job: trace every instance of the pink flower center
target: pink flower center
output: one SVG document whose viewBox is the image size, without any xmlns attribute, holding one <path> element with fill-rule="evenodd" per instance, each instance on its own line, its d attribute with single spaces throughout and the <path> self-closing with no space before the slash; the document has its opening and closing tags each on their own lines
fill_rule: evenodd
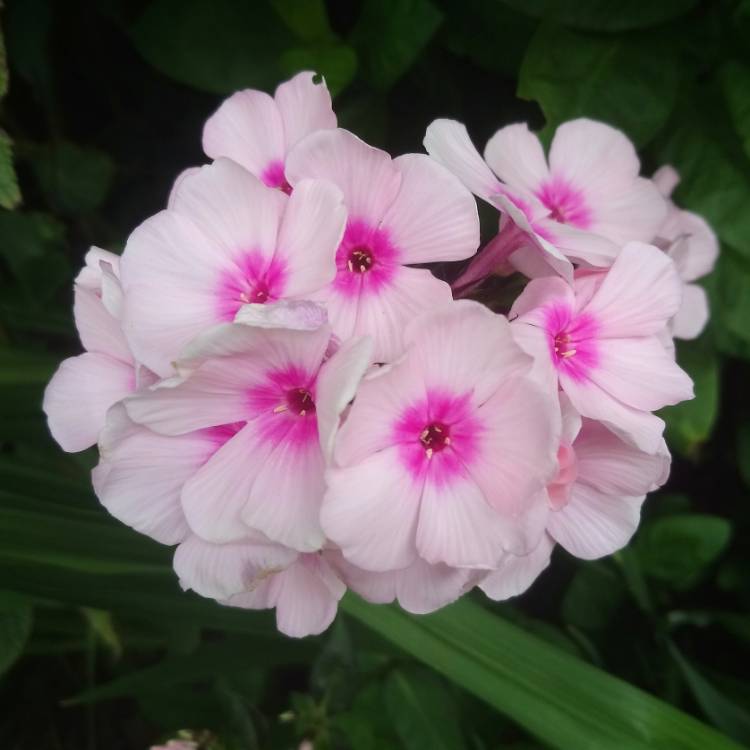
<svg viewBox="0 0 750 750">
<path fill-rule="evenodd" d="M 349 257 L 347 261 L 347 267 L 350 272 L 362 274 L 368 272 L 372 267 L 374 260 L 371 250 L 367 247 L 356 247 L 349 253 Z"/>
<path fill-rule="evenodd" d="M 292 193 L 292 188 L 286 179 L 285 175 L 283 162 L 279 161 L 274 161 L 269 164 L 261 174 L 260 177 L 264 184 L 270 187 L 275 188 L 280 190 L 288 195 Z"/>
<path fill-rule="evenodd" d="M 448 391 L 430 389 L 424 398 L 405 408 L 394 424 L 393 439 L 399 450 L 401 461 L 411 476 L 417 480 L 428 478 L 430 482 L 446 483 L 465 473 L 467 468 L 476 459 L 484 429 L 475 413 L 470 393 L 455 394 Z"/>
<path fill-rule="evenodd" d="M 587 380 L 589 371 L 597 365 L 599 361 L 597 341 L 598 325 L 591 315 L 585 313 L 574 317 L 573 311 L 563 305 L 553 305 L 545 310 L 545 329 L 549 338 L 550 355 L 557 369 L 577 381 Z"/>
<path fill-rule="evenodd" d="M 258 250 L 242 253 L 235 261 L 233 267 L 223 272 L 219 279 L 219 283 L 216 291 L 217 303 L 217 313 L 220 320 L 232 321 L 240 307 L 245 304 L 261 304 L 281 298 L 283 294 L 287 274 L 285 264 L 274 257 L 269 259 Z"/>
<path fill-rule="evenodd" d="M 350 219 L 336 254 L 337 275 L 333 283 L 333 289 L 339 293 L 348 297 L 357 297 L 361 294 L 377 293 L 389 285 L 399 268 L 398 251 L 391 241 L 387 231 L 381 227 L 374 227 L 364 220 Z"/>
<path fill-rule="evenodd" d="M 315 403 L 312 394 L 305 388 L 294 388 L 286 392 L 286 407 L 292 414 L 304 417 L 309 414 L 314 414 L 315 410 Z"/>
<path fill-rule="evenodd" d="M 431 459 L 434 453 L 442 451 L 451 444 L 450 431 L 450 427 L 444 423 L 440 422 L 433 422 L 424 428 L 419 437 L 419 441 L 424 448 L 427 458 Z"/>
<path fill-rule="evenodd" d="M 558 222 L 585 229 L 591 225 L 591 212 L 586 202 L 583 192 L 575 187 L 568 181 L 559 177 L 554 177 L 541 185 L 535 196 L 541 201 L 550 212 L 551 218 Z"/>
</svg>

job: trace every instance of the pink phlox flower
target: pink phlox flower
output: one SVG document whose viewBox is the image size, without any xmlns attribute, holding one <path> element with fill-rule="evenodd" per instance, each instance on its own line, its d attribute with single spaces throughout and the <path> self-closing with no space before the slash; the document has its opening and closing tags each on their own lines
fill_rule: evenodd
<svg viewBox="0 0 750 750">
<path fill-rule="evenodd" d="M 679 175 L 673 167 L 664 165 L 653 176 L 653 181 L 667 201 L 668 209 L 666 218 L 655 234 L 654 244 L 664 249 L 674 262 L 683 283 L 683 298 L 681 306 L 671 323 L 672 332 L 675 337 L 682 339 L 694 339 L 701 333 L 710 317 L 707 297 L 703 288 L 693 282 L 711 272 L 719 255 L 719 245 L 715 234 L 705 220 L 695 213 L 680 209 L 669 198 L 679 181 Z"/>
<path fill-rule="evenodd" d="M 250 326 L 239 323 L 224 323 L 206 332 L 189 345 L 176 365 L 178 375 L 125 401 L 129 418 L 163 436 L 188 436 L 199 431 L 217 432 L 222 444 L 182 486 L 181 503 L 190 529 L 205 539 L 219 544 L 243 539 L 250 530 L 257 530 L 272 540 L 306 553 L 317 550 L 326 542 L 319 523 L 319 510 L 324 491 L 324 469 L 331 452 L 341 414 L 354 396 L 358 382 L 371 364 L 372 344 L 366 336 L 347 340 L 331 355 L 331 331 L 327 323 L 313 330 Z M 234 426 L 232 434 L 225 440 L 227 425 Z M 266 307 L 271 318 L 275 315 L 273 306 Z"/>
<path fill-rule="evenodd" d="M 110 406 L 134 391 L 141 384 L 153 381 L 153 374 L 137 365 L 121 329 L 122 293 L 119 278 L 119 256 L 95 247 L 87 253 L 84 266 L 74 283 L 74 319 L 85 353 L 62 362 L 45 390 L 43 406 L 51 433 L 64 450 L 73 452 L 83 450 L 95 444 L 104 423 L 106 413 Z"/>
<path fill-rule="evenodd" d="M 429 154 L 449 168 L 475 193 L 510 217 L 513 223 L 500 226 L 503 243 L 494 243 L 485 250 L 487 257 L 475 262 L 456 283 L 460 286 L 476 283 L 486 270 L 507 261 L 530 277 L 555 273 L 569 279 L 571 270 L 560 254 L 577 263 L 599 267 L 610 267 L 621 245 L 633 240 L 651 241 L 666 212 L 664 200 L 649 180 L 639 177 L 640 163 L 632 144 L 623 133 L 605 124 L 586 119 L 576 119 L 557 128 L 547 159 L 538 137 L 524 124 L 509 125 L 498 131 L 488 142 L 483 159 L 475 149 L 464 126 L 452 120 L 437 120 L 428 127 L 424 143 Z"/>
<path fill-rule="evenodd" d="M 403 344 L 403 328 L 415 315 L 452 300 L 450 287 L 425 268 L 412 268 L 412 264 L 460 260 L 472 255 L 479 245 L 479 224 L 475 200 L 452 174 L 425 155 L 409 154 L 392 159 L 387 153 L 368 145 L 346 130 L 319 131 L 302 140 L 287 158 L 287 175 L 296 192 L 300 179 L 317 178 L 329 180 L 341 189 L 348 212 L 348 222 L 336 254 L 336 276 L 328 286 L 309 297 L 326 303 L 334 333 L 343 340 L 353 335 L 370 335 L 375 339 L 375 361 L 390 362 L 400 355 Z"/>
<path fill-rule="evenodd" d="M 663 345 L 661 335 L 681 304 L 681 283 L 673 262 L 656 247 L 635 242 L 626 244 L 606 275 L 587 275 L 575 279 L 572 287 L 559 278 L 532 279 L 512 307 L 511 317 L 517 340 L 546 369 L 551 383 L 558 384 L 581 415 L 598 420 L 646 452 L 655 453 L 660 443 L 664 422 L 650 412 L 693 397 L 692 381 L 676 364 Z"/>
<path fill-rule="evenodd" d="M 232 321 L 240 308 L 247 303 L 260 305 L 283 299 L 301 300 L 327 286 L 336 274 L 335 254 L 347 219 L 341 193 L 334 185 L 318 180 L 304 180 L 291 196 L 265 186 L 242 167 L 227 159 L 221 159 L 185 177 L 176 188 L 170 207 L 145 221 L 130 235 L 122 259 L 122 278 L 125 295 L 124 328 L 130 344 L 137 357 L 164 378 L 172 375 L 172 363 L 191 339 L 218 323 Z"/>
<path fill-rule="evenodd" d="M 327 473 L 328 485 L 321 516 L 323 528 L 350 563 L 368 571 L 383 572 L 407 568 L 420 558 L 431 564 L 492 569 L 507 548 L 522 552 L 534 547 L 543 533 L 548 508 L 541 492 L 556 468 L 555 453 L 559 436 L 559 409 L 554 391 L 547 392 L 529 377 L 531 361 L 514 342 L 506 319 L 471 301 L 458 301 L 416 319 L 406 331 L 406 353 L 395 365 L 361 383 L 357 396 L 337 439 L 333 466 Z"/>
<path fill-rule="evenodd" d="M 338 122 L 332 108 L 331 97 L 325 82 L 315 83 L 315 73 L 305 70 L 278 86 L 273 97 L 264 92 L 250 89 L 237 92 L 223 102 L 217 111 L 206 122 L 203 132 L 203 147 L 206 155 L 212 159 L 227 157 L 240 164 L 268 186 L 290 193 L 291 187 L 285 174 L 286 157 L 294 145 L 307 135 L 320 130 L 335 128 Z"/>
<path fill-rule="evenodd" d="M 192 535 L 176 548 L 174 566 L 183 588 L 193 590 L 203 596 L 215 599 L 225 605 L 250 609 L 276 609 L 277 628 L 288 636 L 299 637 L 321 633 L 330 625 L 336 614 L 338 602 L 347 588 L 330 562 L 330 556 L 336 554 L 325 549 L 310 553 L 300 553 L 278 544 L 274 544 L 258 535 L 230 543 L 216 544 Z"/>
</svg>

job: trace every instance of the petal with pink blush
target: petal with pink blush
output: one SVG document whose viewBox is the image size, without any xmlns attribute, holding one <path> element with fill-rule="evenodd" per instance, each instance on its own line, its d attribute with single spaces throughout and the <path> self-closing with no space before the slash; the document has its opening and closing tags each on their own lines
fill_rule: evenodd
<svg viewBox="0 0 750 750">
<path fill-rule="evenodd" d="M 347 418 L 339 431 L 335 448 L 335 462 L 342 466 L 357 464 L 372 454 L 395 445 L 398 441 L 394 431 L 394 421 L 407 405 L 424 401 L 426 394 L 422 373 L 411 358 L 407 357 L 384 372 L 380 372 L 376 378 L 366 378 L 360 383 L 356 397 Z"/>
<path fill-rule="evenodd" d="M 229 259 L 237 263 L 242 254 L 251 251 L 258 252 L 267 262 L 274 255 L 280 223 L 290 200 L 282 193 L 264 186 L 258 179 L 238 164 L 226 158 L 220 158 L 191 175 L 185 177 L 175 189 L 170 210 L 189 218 L 210 241 L 209 251 Z"/>
<path fill-rule="evenodd" d="M 194 223 L 177 213 L 164 211 L 144 222 L 130 236 L 122 258 L 122 280 L 126 298 L 123 326 L 126 337 L 136 359 L 161 376 L 169 376 L 172 372 L 172 362 L 186 343 L 207 327 L 221 321 L 222 315 L 217 293 L 223 272 L 231 272 L 234 268 L 230 258 L 217 251 L 216 245 L 203 235 Z"/>
<path fill-rule="evenodd" d="M 586 560 L 596 559 L 613 553 L 625 546 L 629 542 L 639 523 L 640 511 L 644 496 L 634 497 L 605 495 L 582 483 L 576 483 L 572 489 L 570 502 L 560 510 L 551 512 L 548 524 L 548 533 L 572 555 Z"/>
<path fill-rule="evenodd" d="M 324 475 L 325 465 L 318 437 L 315 414 L 300 416 L 273 415 L 258 420 L 257 428 L 261 430 L 264 442 L 272 448 L 264 453 L 262 463 L 257 470 L 246 501 L 241 512 L 242 521 L 250 528 L 256 529 L 272 540 L 302 552 L 310 552 L 320 549 L 326 541 L 320 525 L 320 507 L 325 490 Z M 280 419 L 289 422 L 289 428 L 282 434 L 274 424 L 271 434 L 266 432 L 266 424 Z"/>
<path fill-rule="evenodd" d="M 517 530 L 517 539 L 502 539 L 505 549 L 524 550 L 534 546 L 539 538 L 539 523 L 543 527 L 543 516 L 534 497 L 557 473 L 557 454 L 561 430 L 560 411 L 555 392 L 547 393 L 532 379 L 517 377 L 503 382 L 493 396 L 478 409 L 478 415 L 484 426 L 476 459 L 469 467 L 470 475 L 482 489 L 489 504 L 506 519 L 515 521 L 509 528 Z"/>
<path fill-rule="evenodd" d="M 535 548 L 526 555 L 518 556 L 509 553 L 503 557 L 497 568 L 481 581 L 479 586 L 488 597 L 496 601 L 502 601 L 519 595 L 525 592 L 549 565 L 552 551 L 554 547 L 554 541 L 548 534 L 544 534 Z"/>
<path fill-rule="evenodd" d="M 370 146 L 345 129 L 319 131 L 308 136 L 298 143 L 288 155 L 286 165 L 287 178 L 294 185 L 306 178 L 325 179 L 335 184 L 342 192 L 350 218 L 367 221 L 374 225 L 378 224 L 395 198 L 401 182 L 401 175 L 386 152 Z"/>
<path fill-rule="evenodd" d="M 203 150 L 211 158 L 229 157 L 259 178 L 268 165 L 278 161 L 283 163 L 286 150 L 282 116 L 274 99 L 264 92 L 248 89 L 236 93 L 224 101 L 219 108 L 206 122 L 203 132 Z"/>
<path fill-rule="evenodd" d="M 302 637 L 319 634 L 328 628 L 335 618 L 338 602 L 346 591 L 345 586 L 322 555 L 301 555 L 296 563 L 272 578 L 271 585 L 275 602 L 277 627 L 283 633 L 292 637 Z"/>
<path fill-rule="evenodd" d="M 680 176 L 677 170 L 670 165 L 663 165 L 653 174 L 652 179 L 657 188 L 663 197 L 668 198 L 672 193 L 680 181 Z"/>
<path fill-rule="evenodd" d="M 226 544 L 211 544 L 192 534 L 176 548 L 173 564 L 183 589 L 191 589 L 202 596 L 222 600 L 251 589 L 267 576 L 283 570 L 295 561 L 297 553 L 281 546 L 264 541 L 259 537 Z"/>
<path fill-rule="evenodd" d="M 627 406 L 644 411 L 654 411 L 666 406 L 692 399 L 694 395 L 692 379 L 677 365 L 656 335 L 639 339 L 603 339 L 598 344 L 598 358 L 596 366 L 588 372 L 588 378 L 614 398 Z M 564 390 L 570 378 L 561 370 L 561 383 Z"/>
<path fill-rule="evenodd" d="M 113 270 L 115 277 L 119 278 L 119 270 L 120 256 L 96 246 L 92 246 L 86 254 L 84 259 L 85 265 L 78 274 L 75 279 L 75 285 L 98 293 L 102 291 L 102 263 L 108 264 Z"/>
<path fill-rule="evenodd" d="M 586 231 L 548 219 L 542 219 L 536 224 L 543 229 L 547 239 L 567 256 L 573 259 L 595 267 L 610 267 L 620 252 L 620 245 L 605 237 L 590 231 Z"/>
<path fill-rule="evenodd" d="M 473 402 L 480 405 L 492 395 L 503 378 L 530 370 L 532 362 L 514 340 L 506 318 L 491 312 L 488 308 L 474 301 L 460 300 L 416 319 L 406 331 L 407 344 L 421 362 L 427 386 L 456 393 L 473 392 Z"/>
<path fill-rule="evenodd" d="M 392 447 L 373 454 L 360 463 L 342 468 L 329 469 L 327 476 L 328 487 L 321 512 L 321 522 L 325 532 L 341 549 L 345 557 L 354 564 L 367 570 L 384 571 L 406 567 L 416 559 L 415 538 L 423 483 L 414 480 L 410 474 L 404 471 L 397 447 Z"/>
<path fill-rule="evenodd" d="M 549 158 L 550 170 L 553 176 L 562 176 L 577 185 L 585 185 L 588 191 L 594 194 L 601 189 L 606 190 L 618 183 L 626 185 L 638 175 L 640 168 L 640 163 L 633 144 L 621 131 L 603 123 L 584 118 L 580 118 L 563 123 L 557 128 L 550 147 Z"/>
<path fill-rule="evenodd" d="M 81 342 L 87 351 L 105 354 L 126 363 L 132 363 L 132 356 L 124 336 L 119 322 L 108 312 L 99 296 L 94 292 L 84 287 L 76 286 L 74 294 L 74 317 Z"/>
<path fill-rule="evenodd" d="M 629 407 L 615 399 L 593 382 L 577 382 L 572 379 L 567 379 L 562 387 L 573 405 L 581 415 L 600 421 L 627 442 L 648 453 L 655 453 L 659 448 L 665 426 L 664 421 L 656 415 Z"/>
<path fill-rule="evenodd" d="M 487 201 L 497 192 L 501 184 L 482 158 L 474 146 L 464 125 L 454 120 L 439 119 L 434 121 L 428 126 L 423 143 L 428 154 L 460 179 L 471 192 Z"/>
<path fill-rule="evenodd" d="M 401 260 L 406 264 L 462 260 L 474 254 L 479 244 L 479 221 L 475 199 L 454 175 L 428 156 L 420 154 L 406 154 L 395 159 L 393 164 L 401 172 L 401 187 L 394 201 L 383 218 L 383 226 L 387 227 L 393 242 L 401 252 Z"/>
<path fill-rule="evenodd" d="M 593 316 L 598 323 L 601 337 L 614 338 L 639 337 L 653 335 L 662 329 L 679 308 L 681 301 L 681 283 L 674 265 L 667 255 L 654 246 L 632 241 L 624 247 L 592 298 L 582 311 Z"/>
<path fill-rule="evenodd" d="M 681 307 L 671 322 L 673 337 L 685 340 L 697 338 L 706 326 L 710 315 L 707 295 L 703 288 L 695 284 L 684 284 Z"/>
<path fill-rule="evenodd" d="M 639 177 L 626 186 L 616 190 L 603 191 L 599 197 L 593 191 L 590 199 L 592 206 L 592 219 L 588 227 L 591 232 L 605 237 L 620 245 L 634 240 L 646 242 L 652 241 L 667 214 L 666 203 L 654 185 L 650 180 Z"/>
<path fill-rule="evenodd" d="M 517 123 L 505 127 L 497 131 L 488 141 L 484 154 L 485 160 L 497 176 L 508 184 L 521 187 L 533 194 L 549 176 L 545 155 L 538 137 L 530 131 L 525 123 Z"/>
<path fill-rule="evenodd" d="M 250 418 L 252 413 L 248 397 L 248 390 L 260 381 L 265 373 L 265 368 L 252 356 L 209 360 L 187 379 L 173 378 L 162 382 L 152 389 L 136 394 L 126 401 L 125 405 L 131 419 L 161 434 L 176 435 Z"/>
<path fill-rule="evenodd" d="M 378 573 L 369 572 L 356 567 L 343 560 L 337 563 L 346 585 L 367 601 L 374 603 L 391 603 L 395 598 L 403 609 L 413 614 L 428 614 L 456 600 L 484 575 L 483 571 L 455 568 L 443 564 L 431 565 L 418 557 L 413 564 L 401 570 Z"/>
<path fill-rule="evenodd" d="M 135 389 L 135 374 L 133 365 L 100 353 L 85 353 L 79 356 L 63 360 L 45 389 L 42 407 L 46 415 L 51 434 L 61 447 L 67 452 L 77 452 L 94 445 L 104 424 L 107 411 L 112 405 L 129 395 Z"/>
<path fill-rule="evenodd" d="M 319 435 L 324 457 L 328 464 L 332 460 L 335 442 L 341 416 L 349 403 L 354 399 L 359 383 L 372 363 L 373 343 L 371 337 L 361 337 L 345 341 L 334 355 L 323 364 L 318 374 L 316 385 L 316 411 Z"/>
<path fill-rule="evenodd" d="M 634 496 L 649 493 L 665 482 L 669 472 L 670 458 L 666 445 L 662 444 L 660 450 L 653 454 L 646 453 L 624 442 L 602 425 L 590 420 L 584 420 L 582 428 L 574 444 L 578 470 L 578 480 L 604 494 Z"/>
<path fill-rule="evenodd" d="M 328 320 L 327 310 L 323 304 L 304 300 L 280 300 L 263 304 L 245 304 L 238 311 L 234 321 L 251 327 L 291 329 L 312 331 L 320 328 L 326 324 Z"/>
<path fill-rule="evenodd" d="M 667 251 L 674 263 L 683 281 L 692 281 L 706 275 L 712 271 L 719 254 L 719 246 L 717 238 L 712 229 L 701 216 L 687 211 L 673 210 L 673 216 L 669 226 L 662 226 L 659 235 L 664 236 L 672 242 Z"/>
<path fill-rule="evenodd" d="M 111 408 L 100 438 L 101 459 L 93 475 L 94 489 L 101 503 L 113 516 L 137 531 L 151 537 L 162 544 L 175 544 L 188 537 L 189 529 L 182 510 L 180 495 L 183 485 L 203 464 L 217 448 L 217 443 L 210 435 L 199 433 L 174 438 L 161 436 L 130 421 L 121 405 Z"/>
<path fill-rule="evenodd" d="M 196 473 L 183 486 L 181 497 L 182 505 L 188 523 L 193 532 L 207 541 L 218 543 L 236 542 L 246 537 L 249 530 L 241 518 L 241 513 L 249 497 L 252 485 L 273 447 L 267 442 L 259 439 L 257 425 L 251 423 L 246 425 L 220 447 Z"/>
<path fill-rule="evenodd" d="M 575 304 L 575 295 L 569 284 L 559 278 L 549 277 L 548 278 L 532 279 L 516 299 L 511 308 L 509 316 L 516 326 L 525 323 L 541 328 L 545 326 L 547 316 L 546 309 L 557 305 L 573 311 Z"/>
<path fill-rule="evenodd" d="M 286 296 L 304 296 L 316 291 L 332 281 L 336 273 L 336 251 L 343 234 L 347 216 L 340 191 L 334 184 L 321 180 L 302 180 L 296 186 L 288 201 L 279 232 L 276 259 L 282 262 L 287 275 L 283 289 Z"/>
<path fill-rule="evenodd" d="M 188 178 L 198 174 L 201 172 L 202 167 L 198 166 L 194 167 L 189 167 L 185 169 L 176 177 L 169 194 L 167 201 L 167 209 L 172 209 L 181 189 L 181 183 Z"/>
<path fill-rule="evenodd" d="M 452 303 L 452 294 L 448 284 L 436 278 L 429 270 L 399 266 L 388 284 L 376 294 L 360 294 L 357 307 L 357 317 L 353 334 L 371 336 L 374 341 L 373 359 L 377 362 L 391 363 L 402 355 L 404 350 L 404 331 L 410 321 L 431 309 L 438 309 Z M 336 319 L 331 312 L 331 322 L 335 332 L 339 332 Z"/>
<path fill-rule="evenodd" d="M 316 84 L 314 72 L 303 71 L 278 86 L 274 94 L 274 98 L 282 119 L 287 150 L 291 149 L 303 137 L 315 131 L 336 128 L 337 120 L 332 108 L 331 96 L 324 80 Z"/>
<path fill-rule="evenodd" d="M 507 525 L 488 503 L 479 487 L 470 477 L 465 475 L 446 482 L 431 481 L 429 476 L 424 486 L 417 530 L 416 543 L 420 557 L 432 564 L 443 563 L 451 566 L 490 569 L 495 567 L 503 553 L 502 543 L 507 531 Z"/>
</svg>

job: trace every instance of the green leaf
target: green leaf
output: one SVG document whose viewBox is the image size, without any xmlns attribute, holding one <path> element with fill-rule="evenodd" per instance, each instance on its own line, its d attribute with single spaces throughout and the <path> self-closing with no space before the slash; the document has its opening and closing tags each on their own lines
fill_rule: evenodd
<svg viewBox="0 0 750 750">
<path fill-rule="evenodd" d="M 638 534 L 636 548 L 641 565 L 646 574 L 679 589 L 687 589 L 696 584 L 708 565 L 715 561 L 727 546 L 731 535 L 731 525 L 726 519 L 706 514 L 687 513 L 658 518 L 645 525 Z"/>
<path fill-rule="evenodd" d="M 307 3 L 296 0 L 272 0 L 268 2 L 244 3 L 237 0 L 213 0 L 210 4 L 199 0 L 153 0 L 132 28 L 131 34 L 136 47 L 145 59 L 164 74 L 184 84 L 213 93 L 226 94 L 248 87 L 270 90 L 278 84 L 281 78 L 307 68 L 324 75 L 333 93 L 337 93 L 350 82 L 356 69 L 356 56 L 351 48 L 343 44 L 331 30 L 322 4 L 318 1 Z"/>
<path fill-rule="evenodd" d="M 399 668 L 390 673 L 384 683 L 385 701 L 388 713 L 405 750 L 460 750 L 466 747 L 459 725 L 455 701 L 447 688 L 435 674 L 423 669 L 413 669 Z"/>
<path fill-rule="evenodd" d="M 750 744 L 750 712 L 724 695 L 695 668 L 681 653 L 675 645 L 670 642 L 669 650 L 697 702 L 705 713 L 717 727 L 736 740 L 745 744 Z"/>
<path fill-rule="evenodd" d="M 742 478 L 746 485 L 750 488 L 750 423 L 745 420 L 739 427 L 737 443 L 738 467 Z"/>
<path fill-rule="evenodd" d="M 50 208 L 57 213 L 76 215 L 88 213 L 98 208 L 105 200 L 112 184 L 115 173 L 115 165 L 111 157 L 103 151 L 89 147 L 82 147 L 70 142 L 64 141 L 35 147 L 29 150 L 27 155 L 33 171 Z"/>
<path fill-rule="evenodd" d="M 13 163 L 13 155 L 12 142 L 8 136 L 4 131 L 0 130 L 0 207 L 7 209 L 14 209 L 21 201 L 21 196 Z"/>
<path fill-rule="evenodd" d="M 246 87 L 269 89 L 277 83 L 281 73 L 278 64 L 279 53 L 291 45 L 294 37 L 278 15 L 265 2 L 247 3 L 231 0 L 214 0 L 209 3 L 198 0 L 153 0 L 130 31 L 136 48 L 147 61 L 167 76 L 195 88 L 219 94 L 227 94 Z"/>
<path fill-rule="evenodd" d="M 0 594 L 0 676 L 9 669 L 22 653 L 31 630 L 32 616 L 32 610 L 30 605 L 13 598 L 7 599 Z"/>
<path fill-rule="evenodd" d="M 720 70 L 719 75 L 721 85 L 734 127 L 742 142 L 746 154 L 750 157 L 750 66 L 736 61 L 731 61 L 724 64 Z"/>
<path fill-rule="evenodd" d="M 430 0 L 365 0 L 359 18 L 350 39 L 360 55 L 367 80 L 377 89 L 388 90 L 407 72 L 435 33 L 442 20 L 442 14 Z"/>
<path fill-rule="evenodd" d="M 669 163 L 676 167 L 682 179 L 675 192 L 675 200 L 679 205 L 702 215 L 710 224 L 722 240 L 750 259 L 750 213 L 746 210 L 750 202 L 750 183 L 738 164 L 736 156 L 730 148 L 730 142 L 722 133 L 711 131 L 701 122 L 701 114 L 690 107 L 680 111 L 679 121 L 659 154 L 661 163 Z M 690 96 L 700 101 L 701 92 L 693 91 Z M 704 104 L 712 109 L 714 103 L 708 100 Z"/>
<path fill-rule="evenodd" d="M 652 696 L 530 635 L 488 612 L 467 597 L 433 614 L 416 618 L 393 607 L 368 604 L 352 596 L 346 596 L 342 603 L 343 609 L 404 650 L 506 715 L 551 747 L 567 750 L 621 749 L 636 750 L 737 750 L 736 744 L 709 727 Z"/>
<path fill-rule="evenodd" d="M 667 423 L 666 438 L 670 447 L 685 456 L 695 456 L 701 445 L 710 437 L 718 414 L 719 400 L 719 361 L 711 342 L 705 336 L 698 340 L 677 343 L 677 358 L 680 365 L 693 379 L 695 390 L 695 398 L 664 410 L 661 415 Z"/>
<path fill-rule="evenodd" d="M 447 46 L 455 54 L 467 57 L 482 68 L 515 78 L 531 38 L 538 24 L 524 14 L 515 12 L 496 0 L 450 0 L 444 4 L 446 16 L 444 30 Z"/>
<path fill-rule="evenodd" d="M 306 69 L 323 72 L 327 86 L 334 96 L 347 87 L 354 77 L 357 67 L 357 58 L 353 49 L 345 44 L 334 42 L 312 43 L 305 47 L 298 47 L 287 50 L 281 55 L 280 65 L 284 75 L 291 76 L 297 72 Z"/>
<path fill-rule="evenodd" d="M 623 601 L 624 597 L 624 588 L 622 580 L 609 566 L 602 562 L 591 562 L 580 567 L 573 578 L 565 594 L 562 605 L 562 616 L 567 624 L 587 630 L 596 630 L 605 628 Z"/>
<path fill-rule="evenodd" d="M 536 100 L 543 110 L 549 131 L 571 118 L 586 117 L 601 120 L 625 131 L 638 147 L 648 143 L 664 125 L 674 106 L 680 74 L 678 60 L 663 39 L 638 36 L 603 37 L 569 31 L 547 24 L 541 26 L 532 39 L 521 67 L 517 94 L 522 98 Z"/>
<path fill-rule="evenodd" d="M 596 31 L 623 31 L 650 27 L 660 24 L 684 14 L 697 5 L 698 0 L 662 0 L 655 2 L 648 0 L 620 0 L 614 3 L 609 0 L 501 0 L 507 5 L 536 18 L 552 21 L 578 29 Z"/>
</svg>

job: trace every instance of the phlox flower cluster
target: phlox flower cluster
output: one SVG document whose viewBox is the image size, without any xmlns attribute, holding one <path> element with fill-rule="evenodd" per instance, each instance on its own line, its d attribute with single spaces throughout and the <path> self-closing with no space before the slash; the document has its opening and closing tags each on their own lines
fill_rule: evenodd
<svg viewBox="0 0 750 750">
<path fill-rule="evenodd" d="M 426 129 L 425 152 L 392 157 L 337 126 L 328 89 L 307 71 L 280 85 L 274 95 L 244 90 L 227 99 L 204 125 L 203 145 L 209 164 L 184 171 L 176 180 L 166 207 L 134 229 L 121 256 L 93 247 L 75 283 L 74 317 L 85 352 L 63 362 L 47 388 L 44 405 L 52 435 L 67 452 L 99 445 L 93 484 L 99 500 L 114 517 L 163 544 L 174 546 L 174 568 L 182 586 L 233 608 L 275 608 L 278 628 L 291 637 L 319 633 L 329 626 L 347 587 L 371 602 L 393 602 L 413 613 L 433 612 L 475 587 L 497 600 L 521 594 L 547 566 L 556 544 L 579 558 L 596 559 L 624 547 L 637 528 L 642 502 L 668 478 L 670 459 L 657 410 L 693 397 L 692 382 L 675 361 L 673 339 L 698 336 L 708 317 L 707 299 L 695 280 L 710 271 L 717 254 L 716 238 L 702 218 L 676 207 L 669 197 L 679 177 L 670 166 L 647 178 L 627 137 L 605 124 L 581 118 L 559 126 L 547 155 L 535 134 L 519 123 L 498 130 L 480 157 L 461 123 L 438 119 Z M 469 298 L 489 275 L 523 274 L 529 281 L 505 315 Z M 476 196 L 498 210 L 498 231 L 481 247 Z"/>
</svg>

